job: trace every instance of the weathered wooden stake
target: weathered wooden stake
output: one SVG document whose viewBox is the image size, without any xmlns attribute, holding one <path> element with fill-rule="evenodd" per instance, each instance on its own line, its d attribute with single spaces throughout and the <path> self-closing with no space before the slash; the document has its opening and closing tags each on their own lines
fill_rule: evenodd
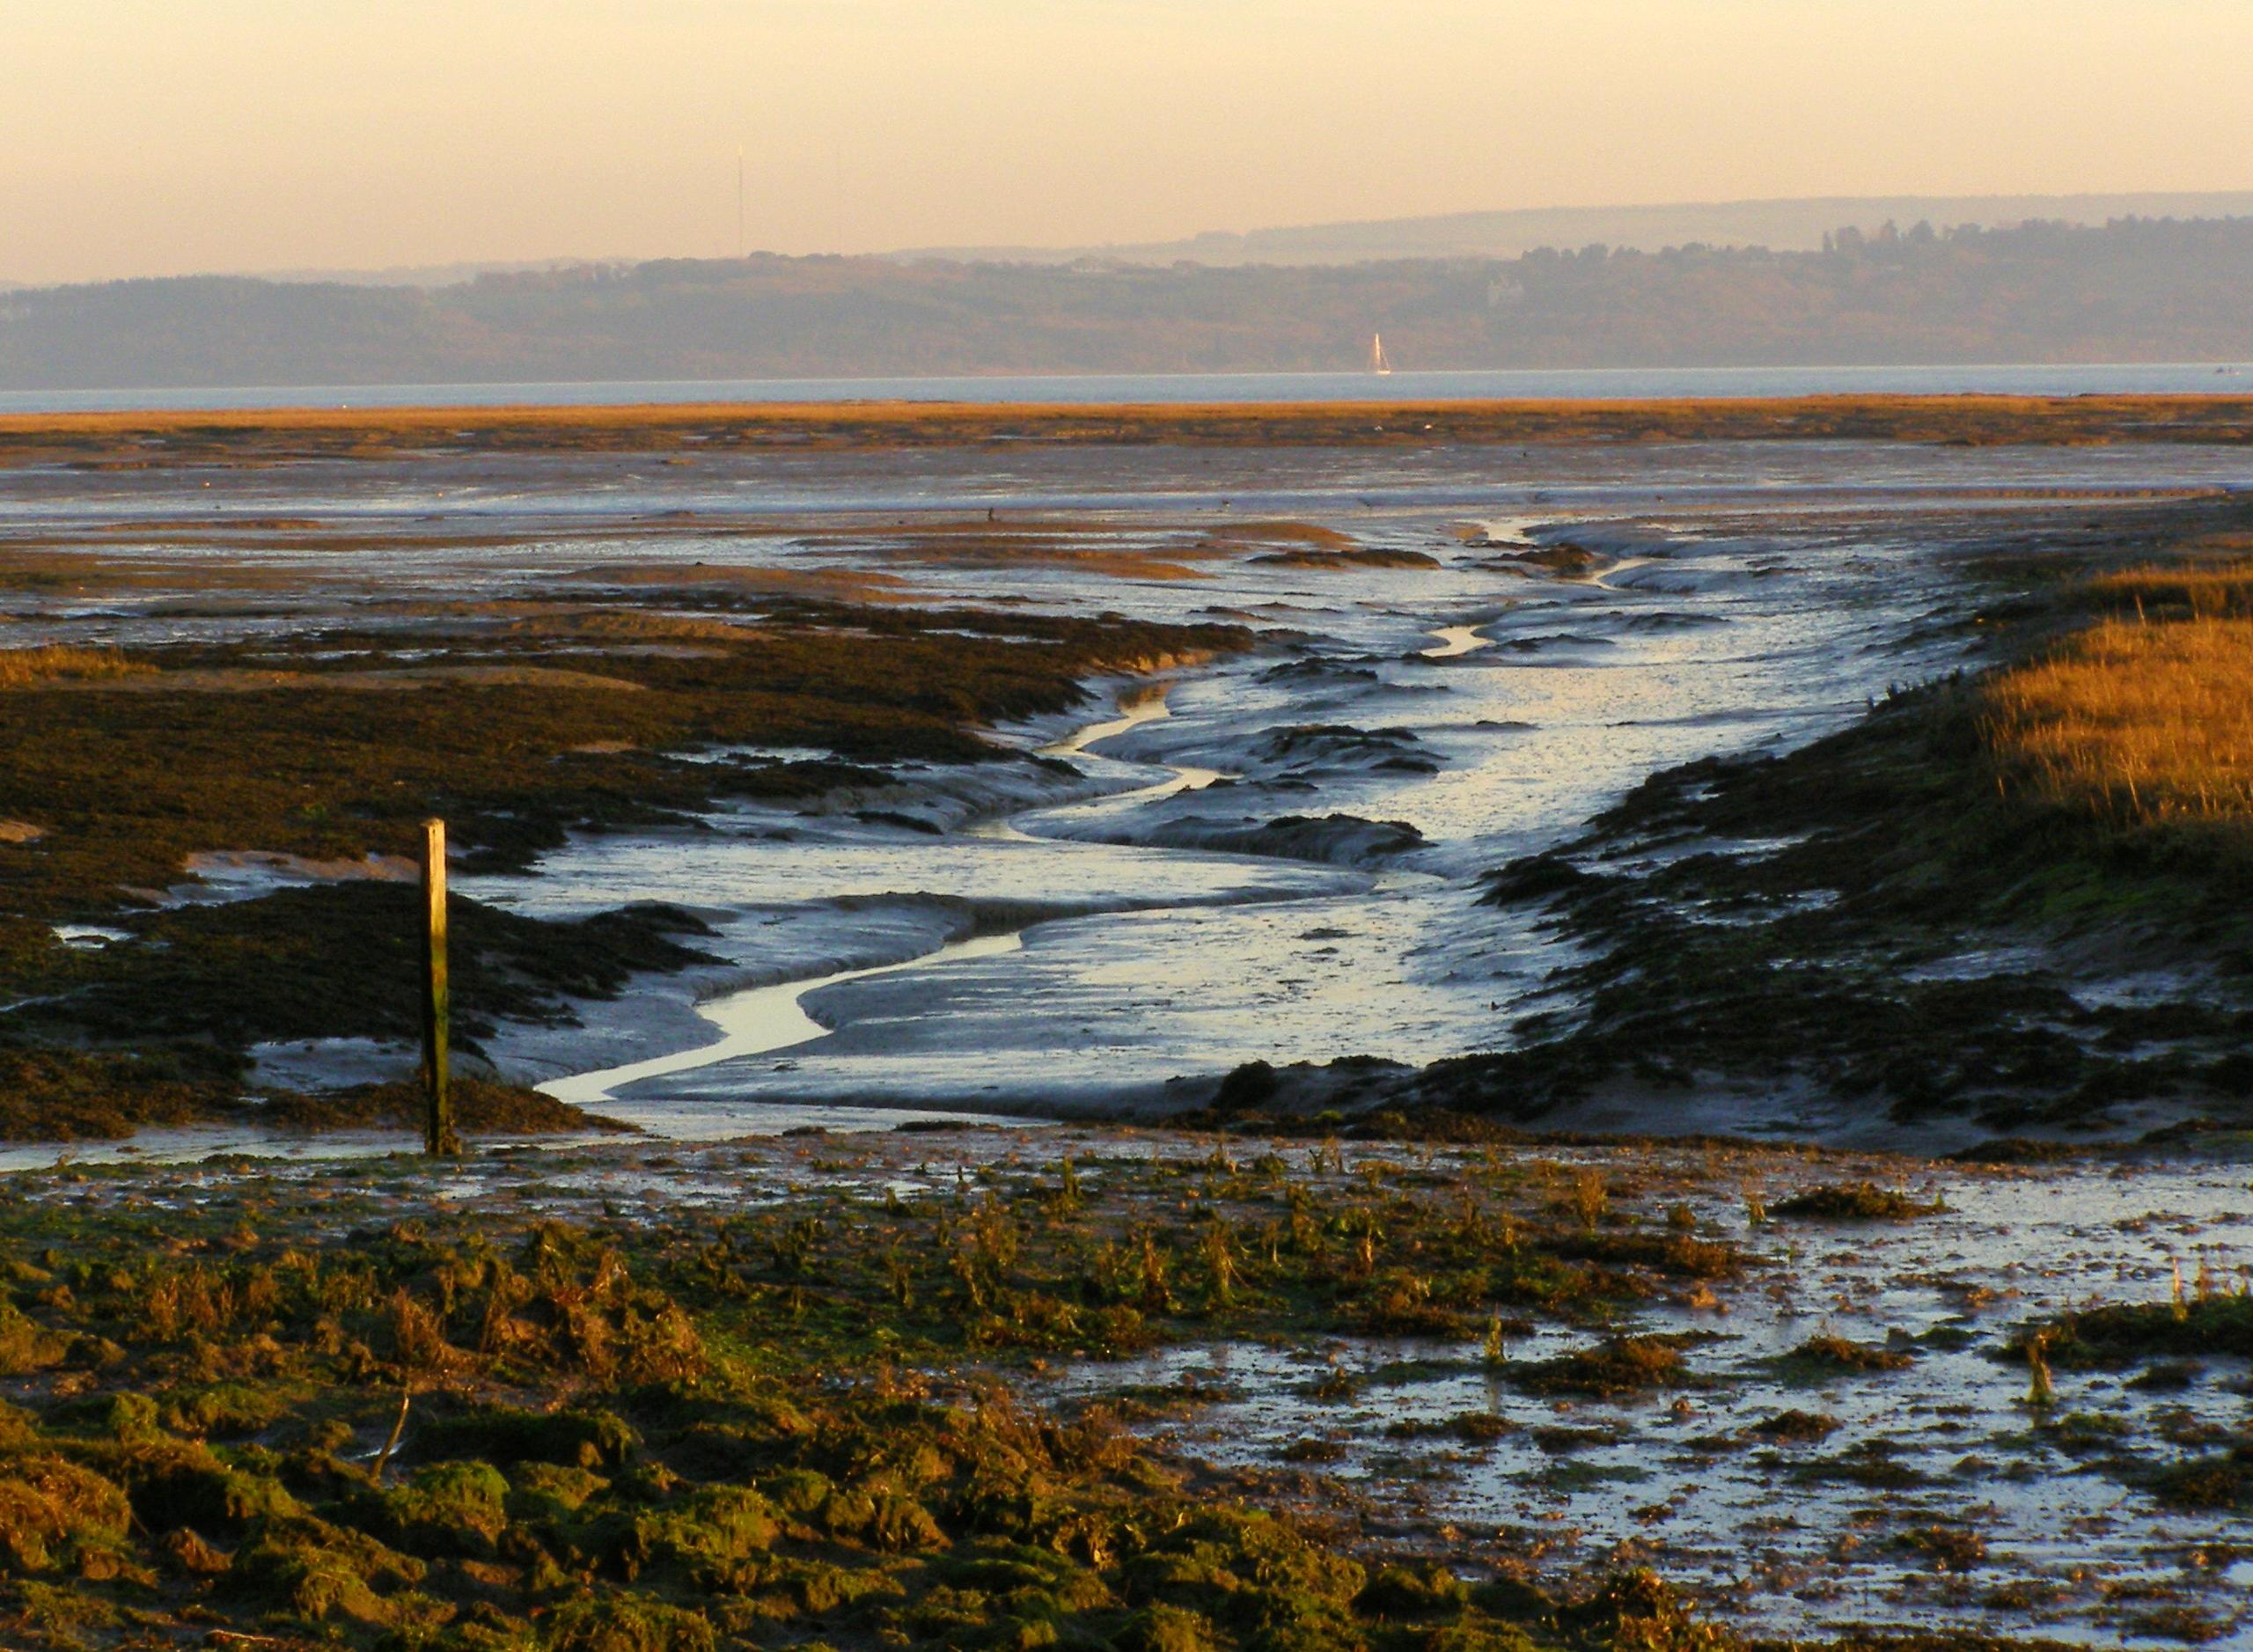
<svg viewBox="0 0 2253 1652">
<path fill-rule="evenodd" d="M 445 829 L 444 820 L 433 818 L 424 823 L 423 877 L 425 944 L 422 956 L 423 1074 L 426 1099 L 426 1153 L 450 1156 L 460 1150 L 452 1124 L 449 1092 L 449 995 Z"/>
</svg>

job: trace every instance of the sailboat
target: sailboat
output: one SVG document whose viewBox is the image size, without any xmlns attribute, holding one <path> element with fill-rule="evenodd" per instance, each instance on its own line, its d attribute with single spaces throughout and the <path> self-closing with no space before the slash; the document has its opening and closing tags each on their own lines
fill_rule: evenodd
<svg viewBox="0 0 2253 1652">
<path fill-rule="evenodd" d="M 1383 376 L 1391 374 L 1392 367 L 1384 352 L 1380 334 L 1373 333 L 1371 348 L 1370 371 L 1376 375 Z"/>
</svg>

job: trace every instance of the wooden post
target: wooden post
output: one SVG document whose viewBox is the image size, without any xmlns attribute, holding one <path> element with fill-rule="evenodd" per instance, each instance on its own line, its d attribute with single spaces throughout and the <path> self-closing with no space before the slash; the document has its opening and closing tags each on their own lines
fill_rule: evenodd
<svg viewBox="0 0 2253 1652">
<path fill-rule="evenodd" d="M 426 1100 L 426 1154 L 451 1155 L 461 1150 L 452 1126 L 449 1093 L 449 999 L 445 828 L 443 819 L 426 819 L 422 880 L 424 898 L 424 943 L 422 960 L 423 1077 Z"/>
</svg>

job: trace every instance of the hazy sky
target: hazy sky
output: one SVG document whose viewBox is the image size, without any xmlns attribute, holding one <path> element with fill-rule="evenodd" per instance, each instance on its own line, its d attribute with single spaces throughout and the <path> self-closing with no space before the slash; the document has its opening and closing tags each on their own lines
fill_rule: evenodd
<svg viewBox="0 0 2253 1652">
<path fill-rule="evenodd" d="M 2240 188 L 2253 187 L 2253 0 L 0 0 L 0 279 L 45 281 L 198 270 L 396 265 L 571 255 L 719 255 L 734 250 L 737 147 L 746 151 L 751 246 L 793 253 L 971 242 L 1068 243 L 1171 239 L 1199 231 L 1490 208 L 1843 194 Z"/>
</svg>

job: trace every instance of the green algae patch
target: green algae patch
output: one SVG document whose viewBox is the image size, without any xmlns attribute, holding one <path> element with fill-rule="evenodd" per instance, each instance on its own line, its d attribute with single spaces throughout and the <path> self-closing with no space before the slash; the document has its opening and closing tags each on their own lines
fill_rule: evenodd
<svg viewBox="0 0 2253 1652">
<path fill-rule="evenodd" d="M 1152 1601 L 1130 1614 L 1116 1633 L 1112 1641 L 1120 1652 L 1216 1652 L 1222 1643 L 1220 1633 L 1210 1619 L 1202 1614 L 1160 1601 Z"/>
<path fill-rule="evenodd" d="M 0 1459 L 0 1546 L 11 1572 L 19 1575 L 48 1572 L 80 1566 L 91 1556 L 114 1553 L 123 1546 L 133 1514 L 128 1498 L 114 1484 L 86 1468 L 49 1452 L 20 1452 Z"/>
<path fill-rule="evenodd" d="M 1375 1572 L 1354 1603 L 1365 1614 L 1390 1619 L 1420 1620 L 1458 1616 L 1471 1599 L 1471 1588 L 1447 1567 L 1433 1561 L 1423 1566 L 1387 1566 Z"/>
<path fill-rule="evenodd" d="M 0 1034 L 0 1141 L 118 1139 L 144 1128 L 192 1124 L 226 1115 L 240 1105 L 241 1061 L 216 1050 L 191 1048 L 129 1051 L 10 1046 L 14 1031 Z M 0 954 L 5 954 L 9 920 L 0 914 Z"/>
<path fill-rule="evenodd" d="M 481 1462 L 448 1462 L 416 1470 L 406 1485 L 375 1493 L 360 1505 L 360 1524 L 403 1552 L 432 1560 L 449 1556 L 488 1557 L 495 1552 L 495 1541 L 509 1524 L 510 1483 L 499 1471 Z"/>
<path fill-rule="evenodd" d="M 265 1464 L 237 1462 L 202 1444 L 158 1437 L 73 1447 L 74 1456 L 127 1491 L 136 1519 L 155 1531 L 187 1526 L 203 1533 L 238 1534 L 265 1520 L 301 1516 L 304 1507 Z"/>
<path fill-rule="evenodd" d="M 1354 1561 L 1325 1551 L 1301 1533 L 1266 1515 L 1216 1511 L 1200 1516 L 1159 1539 L 1125 1569 L 1123 1582 L 1127 1598 L 1193 1611 L 1242 1636 L 1268 1644 L 1316 1648 L 1354 1643 L 1352 1605 L 1366 1582 L 1365 1569 Z"/>
<path fill-rule="evenodd" d="M 31 1320 L 11 1303 L 0 1296 L 0 1377 L 20 1377 L 60 1365 L 70 1355 L 70 1340 Z"/>
<path fill-rule="evenodd" d="M 1416 1383 L 1481 1369 L 1474 1335 L 1529 1279 L 1579 1281 L 1555 1296 L 1559 1315 L 1589 1314 L 1710 1270 L 1669 1261 L 1680 1223 L 1642 1224 L 1621 1181 L 1601 1227 L 1607 1264 L 1562 1260 L 1587 1231 L 1546 1223 L 1551 1180 L 1499 1156 L 1447 1175 L 1427 1166 L 1352 1176 L 1324 1149 L 1302 1168 L 1273 1152 L 1240 1164 L 1224 1146 L 1207 1157 L 962 1178 L 954 1193 L 890 1199 L 845 1185 L 762 1207 L 626 1208 L 597 1224 L 547 1220 L 535 1207 L 411 1198 L 396 1176 L 352 1171 L 350 1186 L 248 1176 L 217 1198 L 13 1208 L 0 1215 L 0 1275 L 30 1343 L 66 1355 L 12 1379 L 21 1403 L 0 1418 L 0 1567 L 178 1640 L 209 1634 L 380 1652 L 554 1652 L 558 1647 L 925 1647 L 962 1652 L 1161 1648 L 1178 1652 L 1563 1652 L 1714 1645 L 1666 1594 L 1628 1581 L 1563 1598 L 1380 1552 L 1258 1472 L 1226 1480 L 1133 1433 L 1113 1396 L 1038 1402 L 1012 1379 L 1095 1351 L 997 1342 L 992 1324 L 1056 1323 L 1046 1303 L 1072 1305 L 1083 1329 L 1129 1308 L 1146 1346 L 1347 1335 L 1389 1296 L 1459 1319 L 1458 1342 L 1391 1363 L 1373 1382 Z M 1618 1337 L 1559 1367 L 1497 1365 L 1501 1378 L 1566 1398 L 1693 1385 L 1672 1339 Z M 19 1597 L 0 1604 L 8 1645 L 58 1652 L 84 1630 L 40 1628 Z M 1510 1425 L 1484 1411 L 1438 1423 L 1433 1437 L 1486 1451 Z M 1180 1198 L 1201 1212 L 1186 1228 L 1152 1223 L 1152 1202 Z"/>
<path fill-rule="evenodd" d="M 177 1435 L 196 1437 L 235 1438 L 253 1435 L 292 1414 L 300 1396 L 285 1386 L 270 1387 L 236 1382 L 180 1388 L 152 1398 L 156 1400 L 155 1414 L 144 1427 L 160 1428 Z M 128 1426 L 122 1420 L 112 1419 L 110 1427 L 121 1434 Z"/>
<path fill-rule="evenodd" d="M 439 1604 L 413 1589 L 429 1575 L 423 1563 L 391 1550 L 370 1536 L 310 1516 L 269 1523 L 238 1550 L 220 1584 L 220 1597 L 244 1603 L 261 1621 L 276 1619 L 307 1625 L 383 1628 L 448 1615 Z"/>
<path fill-rule="evenodd" d="M 546 1652 L 715 1652 L 718 1643 L 708 1620 L 698 1612 L 634 1594 L 588 1594 L 566 1602 L 556 1610 L 541 1641 Z"/>
</svg>

